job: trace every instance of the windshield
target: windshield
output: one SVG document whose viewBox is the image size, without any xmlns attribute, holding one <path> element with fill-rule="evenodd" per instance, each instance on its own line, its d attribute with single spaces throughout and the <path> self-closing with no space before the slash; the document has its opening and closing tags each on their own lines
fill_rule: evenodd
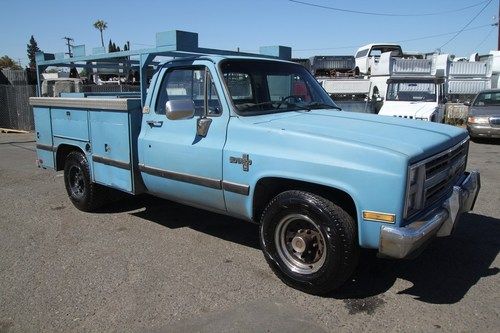
<svg viewBox="0 0 500 333">
<path fill-rule="evenodd" d="M 297 64 L 273 61 L 259 60 L 240 60 L 233 59 L 222 61 L 221 70 L 233 104 L 239 113 L 245 115 L 252 115 L 279 112 L 319 109 L 339 109 L 311 74 L 302 66 Z"/>
<path fill-rule="evenodd" d="M 405 101 L 436 102 L 436 83 L 423 83 L 401 82 L 393 82 L 388 84 L 387 96 L 386 101 Z"/>
<path fill-rule="evenodd" d="M 371 50 L 369 56 L 376 57 L 380 57 L 382 53 L 389 52 L 394 52 L 394 56 L 401 56 L 402 54 L 401 48 L 397 46 L 374 46 Z"/>
<path fill-rule="evenodd" d="M 500 104 L 500 92 L 489 92 L 485 93 L 480 93 L 476 98 L 473 105 L 476 106 L 499 106 Z"/>
</svg>

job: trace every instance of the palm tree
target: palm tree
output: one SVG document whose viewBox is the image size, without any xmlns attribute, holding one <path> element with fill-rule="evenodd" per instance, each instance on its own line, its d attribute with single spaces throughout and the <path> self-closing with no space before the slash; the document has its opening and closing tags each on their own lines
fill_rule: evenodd
<svg viewBox="0 0 500 333">
<path fill-rule="evenodd" d="M 93 23 L 94 28 L 98 29 L 100 31 L 101 41 L 102 46 L 104 47 L 103 34 L 103 29 L 104 31 L 107 27 L 107 23 L 105 21 L 101 20 L 97 20 L 97 21 Z"/>
</svg>

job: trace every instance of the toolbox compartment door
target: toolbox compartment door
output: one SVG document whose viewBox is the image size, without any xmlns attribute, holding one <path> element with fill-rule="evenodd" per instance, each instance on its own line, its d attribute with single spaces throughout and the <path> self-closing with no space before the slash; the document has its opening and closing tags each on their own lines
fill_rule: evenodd
<svg viewBox="0 0 500 333">
<path fill-rule="evenodd" d="M 41 167 L 46 168 L 54 168 L 54 158 L 53 143 L 51 121 L 51 109 L 48 107 L 33 107 L 34 120 L 35 124 L 36 132 L 36 142 L 37 162 Z"/>
<path fill-rule="evenodd" d="M 87 142 L 89 141 L 88 124 L 88 111 L 84 109 L 51 108 L 52 118 L 52 123 L 53 135 L 57 137 Z"/>
<path fill-rule="evenodd" d="M 131 193 L 133 192 L 132 177 L 132 168 L 131 157 L 129 112 L 125 112 L 94 110 L 90 110 L 89 114 L 92 149 L 93 177 L 95 182 L 117 189 Z"/>
</svg>

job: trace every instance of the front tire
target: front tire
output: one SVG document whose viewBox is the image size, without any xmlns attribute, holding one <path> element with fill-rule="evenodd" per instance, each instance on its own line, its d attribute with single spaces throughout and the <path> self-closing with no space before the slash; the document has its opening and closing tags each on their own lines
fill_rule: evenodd
<svg viewBox="0 0 500 333">
<path fill-rule="evenodd" d="M 91 212 L 102 206 L 104 202 L 104 197 L 105 188 L 91 181 L 90 170 L 87 159 L 83 153 L 74 150 L 73 152 L 69 153 L 65 161 L 64 174 L 65 186 L 69 197 L 74 206 L 83 211 L 87 212 Z"/>
<path fill-rule="evenodd" d="M 339 206 L 320 196 L 305 191 L 286 191 L 275 197 L 265 209 L 261 219 L 260 236 L 261 247 L 266 260 L 273 271 L 283 282 L 292 287 L 311 294 L 326 294 L 338 288 L 351 276 L 358 262 L 357 228 L 354 219 Z"/>
</svg>

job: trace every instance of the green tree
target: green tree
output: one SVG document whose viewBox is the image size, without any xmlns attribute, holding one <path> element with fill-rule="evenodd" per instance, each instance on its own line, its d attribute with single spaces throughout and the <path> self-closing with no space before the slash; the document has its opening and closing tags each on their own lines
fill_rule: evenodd
<svg viewBox="0 0 500 333">
<path fill-rule="evenodd" d="M 11 58 L 9 56 L 5 55 L 4 56 L 0 58 L 0 69 L 9 69 L 18 70 L 23 68 Z"/>
<path fill-rule="evenodd" d="M 110 53 L 114 52 L 113 47 L 113 45 L 111 40 L 110 38 L 108 45 L 108 53 Z"/>
<path fill-rule="evenodd" d="M 29 68 L 34 69 L 36 66 L 36 61 L 35 59 L 36 53 L 40 51 L 40 50 L 35 39 L 33 35 L 31 35 L 31 37 L 29 41 L 29 44 L 27 44 L 27 53 L 29 61 Z"/>
<path fill-rule="evenodd" d="M 103 48 L 104 46 L 103 35 L 103 31 L 107 28 L 107 24 L 105 21 L 101 20 L 97 20 L 97 21 L 93 23 L 94 28 L 98 29 L 100 32 L 101 42 Z"/>
</svg>

